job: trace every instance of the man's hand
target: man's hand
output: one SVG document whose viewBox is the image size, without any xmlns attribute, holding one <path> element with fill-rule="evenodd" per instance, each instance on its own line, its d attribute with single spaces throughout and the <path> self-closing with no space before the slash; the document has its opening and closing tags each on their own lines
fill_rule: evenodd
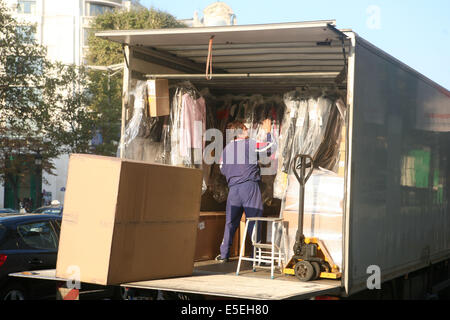
<svg viewBox="0 0 450 320">
<path fill-rule="evenodd" d="M 270 133 L 271 131 L 271 119 L 265 119 L 262 124 L 262 129 L 265 130 L 266 133 Z"/>
</svg>

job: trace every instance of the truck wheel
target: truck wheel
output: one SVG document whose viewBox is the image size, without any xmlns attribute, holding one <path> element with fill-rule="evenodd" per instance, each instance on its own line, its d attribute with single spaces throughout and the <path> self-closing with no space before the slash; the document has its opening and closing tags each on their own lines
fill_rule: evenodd
<svg viewBox="0 0 450 320">
<path fill-rule="evenodd" d="M 307 261 L 300 261 L 298 262 L 297 262 L 294 268 L 295 275 L 300 281 L 305 282 L 311 280 L 313 277 L 315 272 L 313 266 Z"/>
<path fill-rule="evenodd" d="M 321 268 L 319 263 L 314 261 L 312 262 L 311 263 L 312 267 L 313 265 L 314 271 L 314 275 L 313 280 L 315 280 L 319 279 L 321 271 Z"/>
</svg>

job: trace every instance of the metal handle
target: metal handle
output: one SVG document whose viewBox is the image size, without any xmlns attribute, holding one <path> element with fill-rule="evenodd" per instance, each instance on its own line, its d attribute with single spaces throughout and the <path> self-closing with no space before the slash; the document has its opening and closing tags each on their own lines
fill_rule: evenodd
<svg viewBox="0 0 450 320">
<path fill-rule="evenodd" d="M 298 228 L 296 234 L 296 240 L 293 248 L 295 255 L 300 255 L 304 244 L 303 226 L 304 204 L 304 193 L 305 185 L 312 173 L 314 168 L 313 158 L 309 155 L 299 154 L 295 156 L 293 163 L 293 171 L 300 185 L 299 188 L 299 201 Z M 306 168 L 310 168 L 307 174 L 306 172 Z M 306 161 L 309 159 L 309 162 Z M 297 172 L 300 171 L 300 174 Z"/>
<path fill-rule="evenodd" d="M 28 261 L 28 263 L 32 265 L 38 265 L 43 264 L 43 260 L 42 260 L 38 258 L 34 258 Z"/>
<path fill-rule="evenodd" d="M 310 177 L 313 171 L 314 167 L 314 163 L 313 158 L 309 155 L 307 155 L 299 154 L 295 156 L 293 163 L 293 171 L 300 185 L 304 186 Z M 310 168 L 308 172 L 305 177 L 306 169 L 306 168 Z M 310 162 L 308 163 L 307 161 L 309 158 Z M 300 159 L 300 161 L 298 164 L 298 159 Z M 298 170 L 300 170 L 300 174 L 299 175 Z"/>
</svg>

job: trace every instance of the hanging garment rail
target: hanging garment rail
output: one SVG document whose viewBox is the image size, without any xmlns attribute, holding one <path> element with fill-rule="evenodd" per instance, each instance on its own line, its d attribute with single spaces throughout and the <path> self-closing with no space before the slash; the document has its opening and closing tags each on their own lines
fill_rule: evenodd
<svg viewBox="0 0 450 320">
<path fill-rule="evenodd" d="M 338 76 L 340 72 L 297 72 L 293 73 L 248 73 L 212 74 L 210 79 L 217 79 L 232 78 L 236 79 L 253 78 L 316 78 L 334 78 Z M 205 74 L 157 74 L 149 75 L 149 74 L 144 76 L 149 79 L 205 79 Z"/>
</svg>

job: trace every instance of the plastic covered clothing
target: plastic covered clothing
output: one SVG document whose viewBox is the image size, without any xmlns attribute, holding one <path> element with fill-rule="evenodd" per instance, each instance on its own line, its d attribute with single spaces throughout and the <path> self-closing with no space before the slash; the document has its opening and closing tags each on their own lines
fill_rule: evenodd
<svg viewBox="0 0 450 320">
<path fill-rule="evenodd" d="M 319 95 L 316 93 L 306 93 L 298 94 L 294 91 L 285 95 L 285 104 L 287 107 L 281 126 L 280 147 L 279 151 L 277 155 L 279 161 L 277 173 L 274 184 L 274 197 L 284 199 L 286 190 L 288 185 L 288 177 L 292 172 L 293 160 L 296 155 L 301 154 L 310 155 L 314 160 L 315 167 L 321 167 L 327 169 L 334 169 L 338 158 L 338 144 L 340 136 L 340 130 L 344 121 L 342 116 L 345 111 L 345 107 L 339 101 L 339 107 L 337 100 L 323 94 Z"/>
</svg>

